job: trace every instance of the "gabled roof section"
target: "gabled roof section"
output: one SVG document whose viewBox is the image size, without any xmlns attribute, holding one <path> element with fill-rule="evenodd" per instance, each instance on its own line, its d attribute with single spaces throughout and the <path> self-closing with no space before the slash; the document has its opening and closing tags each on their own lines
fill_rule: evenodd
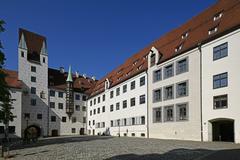
<svg viewBox="0 0 240 160">
<path fill-rule="evenodd" d="M 109 78 L 112 87 L 142 72 L 147 70 L 147 62 L 146 57 L 153 45 L 161 54 L 161 58 L 159 62 L 160 63 L 170 59 L 196 47 L 200 44 L 203 44 L 208 42 L 219 37 L 239 28 L 240 28 L 240 0 L 219 0 L 218 2 L 201 13 L 188 21 L 184 24 L 161 37 L 125 61 L 122 65 L 115 69 L 97 82 L 95 86 L 92 90 L 91 96 L 94 96 L 104 91 L 104 83 L 105 79 Z M 209 30 L 217 26 L 217 31 L 209 35 Z M 120 69 L 122 75 L 118 74 Z"/>
<path fill-rule="evenodd" d="M 45 37 L 32 32 L 28 31 L 24 29 L 20 28 L 19 31 L 19 41 L 18 41 L 19 43 L 22 37 L 23 34 L 24 36 L 24 37 L 28 51 L 28 53 L 35 53 L 40 54 L 43 46 L 44 44 L 46 48 L 47 42 L 46 44 L 46 39 Z"/>
<path fill-rule="evenodd" d="M 5 79 L 6 83 L 7 83 L 8 87 L 12 88 L 16 88 L 18 89 L 22 88 L 23 84 L 22 81 L 18 80 L 18 72 L 16 71 L 4 69 L 1 69 L 1 71 L 2 71 L 7 75 Z"/>
</svg>

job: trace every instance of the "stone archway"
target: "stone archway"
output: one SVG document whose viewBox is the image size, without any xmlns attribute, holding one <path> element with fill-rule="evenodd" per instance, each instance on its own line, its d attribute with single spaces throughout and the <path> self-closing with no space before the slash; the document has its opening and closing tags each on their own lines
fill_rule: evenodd
<svg viewBox="0 0 240 160">
<path fill-rule="evenodd" d="M 210 122 L 212 125 L 212 141 L 221 141 L 234 142 L 234 121 L 233 119 L 219 118 L 217 119 L 211 120 Z"/>
<path fill-rule="evenodd" d="M 41 136 L 41 128 L 39 126 L 35 125 L 31 125 L 27 127 L 24 132 L 24 137 L 27 138 L 37 138 Z"/>
</svg>

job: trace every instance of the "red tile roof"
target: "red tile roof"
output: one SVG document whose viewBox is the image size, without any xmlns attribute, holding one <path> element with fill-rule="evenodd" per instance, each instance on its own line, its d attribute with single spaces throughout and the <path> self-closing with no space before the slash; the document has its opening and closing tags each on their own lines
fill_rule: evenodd
<svg viewBox="0 0 240 160">
<path fill-rule="evenodd" d="M 44 41 L 47 46 L 46 39 L 44 36 L 36 34 L 36 33 L 31 32 L 21 28 L 19 30 L 19 42 L 21 38 L 22 33 L 23 34 L 25 39 L 28 51 L 28 53 L 35 53 L 40 54 L 42 47 Z"/>
<path fill-rule="evenodd" d="M 48 84 L 49 88 L 52 88 L 61 90 L 65 90 L 66 88 L 66 81 L 68 73 L 67 72 L 61 73 L 59 70 L 50 68 L 48 70 Z M 73 76 L 73 86 L 75 91 L 83 92 L 87 94 L 90 94 L 91 92 L 91 88 L 93 88 L 96 82 L 92 79 L 88 77 L 84 78 L 83 76 L 79 75 L 79 77 L 76 77 L 74 74 Z"/>
<path fill-rule="evenodd" d="M 110 81 L 112 87 L 134 76 L 139 73 L 147 70 L 147 61 L 146 56 L 154 45 L 163 56 L 159 63 L 161 63 L 165 61 L 181 54 L 196 47 L 201 43 L 202 44 L 217 38 L 227 33 L 240 27 L 240 0 L 219 0 L 218 2 L 190 20 L 181 26 L 173 30 L 152 43 L 128 59 L 121 65 L 108 74 L 97 82 L 95 86 L 92 90 L 91 96 L 94 96 L 104 91 L 104 82 L 107 77 Z M 217 13 L 222 12 L 222 17 L 215 21 L 213 20 Z M 208 31 L 213 28 L 217 26 L 217 32 L 209 35 Z M 187 37 L 183 39 L 182 36 L 185 32 L 189 33 Z M 176 47 L 180 46 L 182 45 L 181 49 L 177 52 L 175 52 Z M 137 68 L 142 65 L 142 68 L 137 70 Z M 137 62 L 134 66 L 134 64 L 137 60 Z M 118 71 L 121 70 L 121 73 Z M 118 78 L 121 77 L 121 79 Z"/>
<path fill-rule="evenodd" d="M 21 81 L 19 80 L 18 79 L 18 72 L 10 70 L 3 69 L 0 71 L 2 71 L 6 74 L 8 75 L 6 76 L 5 80 L 7 84 L 10 88 L 19 88 L 19 90 L 22 86 L 23 85 Z"/>
</svg>

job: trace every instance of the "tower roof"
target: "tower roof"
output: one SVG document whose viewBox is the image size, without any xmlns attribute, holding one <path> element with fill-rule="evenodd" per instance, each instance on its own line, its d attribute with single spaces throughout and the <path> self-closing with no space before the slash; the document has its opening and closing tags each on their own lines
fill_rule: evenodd
<svg viewBox="0 0 240 160">
<path fill-rule="evenodd" d="M 66 81 L 69 82 L 73 82 L 72 75 L 71 66 L 69 66 L 68 76 Z"/>
</svg>

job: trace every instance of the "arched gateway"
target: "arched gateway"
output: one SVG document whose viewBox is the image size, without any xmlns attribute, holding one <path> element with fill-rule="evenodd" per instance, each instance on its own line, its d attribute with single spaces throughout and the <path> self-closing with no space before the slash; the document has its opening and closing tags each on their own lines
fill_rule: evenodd
<svg viewBox="0 0 240 160">
<path fill-rule="evenodd" d="M 217 118 L 219 119 L 214 119 L 208 122 L 210 122 L 212 126 L 212 141 L 223 141 L 234 142 L 234 121 L 233 119 L 221 118 Z"/>
<path fill-rule="evenodd" d="M 41 136 L 41 128 L 36 125 L 30 125 L 32 126 L 28 126 L 25 130 L 24 133 L 24 137 L 27 138 L 37 138 Z"/>
</svg>

